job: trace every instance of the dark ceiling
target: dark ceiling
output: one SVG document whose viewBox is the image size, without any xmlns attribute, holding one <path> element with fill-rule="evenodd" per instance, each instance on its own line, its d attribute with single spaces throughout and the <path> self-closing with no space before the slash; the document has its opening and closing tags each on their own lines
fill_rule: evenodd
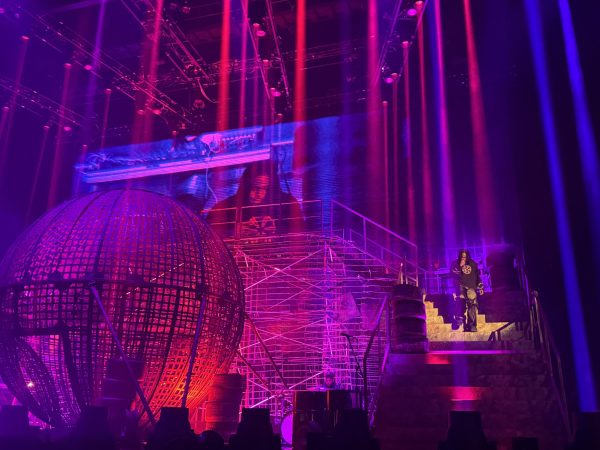
<svg viewBox="0 0 600 450">
<path fill-rule="evenodd" d="M 223 66 L 220 56 L 223 26 L 223 1 L 199 0 L 165 0 L 163 5 L 156 79 L 150 79 L 147 58 L 151 46 L 156 2 L 149 0 L 32 0 L 16 5 L 12 2 L 2 8 L 0 35 L 8 44 L 1 49 L 3 60 L 14 61 L 0 69 L 0 96 L 8 98 L 14 94 L 15 67 L 19 58 L 20 35 L 30 36 L 21 83 L 22 87 L 31 89 L 30 98 L 22 101 L 24 106 L 41 115 L 47 114 L 49 121 L 60 122 L 56 115 L 65 114 L 75 129 L 85 129 L 85 137 L 93 147 L 100 142 L 106 88 L 112 91 L 106 133 L 108 143 L 119 143 L 132 134 L 130 128 L 136 114 L 156 114 L 154 138 L 159 138 L 177 129 L 193 132 L 213 130 L 216 126 L 217 101 Z M 268 123 L 275 117 L 286 122 L 293 119 L 296 54 L 296 0 L 249 0 L 246 8 L 240 0 L 231 0 L 231 41 L 229 61 L 225 68 L 229 76 L 228 110 L 230 127 L 238 126 L 243 115 L 243 124 Z M 306 0 L 306 113 L 309 118 L 364 110 L 367 85 L 367 34 L 368 0 Z M 379 67 L 370 70 L 401 72 L 402 62 L 401 41 L 412 39 L 418 19 L 406 13 L 413 5 L 413 0 L 374 0 L 378 3 Z M 72 64 L 67 101 L 60 111 L 65 62 Z M 96 48 L 98 24 L 102 9 L 104 13 L 100 51 Z M 242 70 L 242 37 L 245 32 L 247 37 L 246 70 Z M 245 101 L 241 102 L 241 77 L 245 74 Z M 255 29 L 264 30 L 265 36 L 256 37 Z"/>
</svg>

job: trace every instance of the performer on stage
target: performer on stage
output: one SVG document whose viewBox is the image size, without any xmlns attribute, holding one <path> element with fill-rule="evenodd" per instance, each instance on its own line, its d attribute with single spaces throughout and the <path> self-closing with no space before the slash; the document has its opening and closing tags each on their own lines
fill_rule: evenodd
<svg viewBox="0 0 600 450">
<path fill-rule="evenodd" d="M 483 295 L 483 284 L 480 277 L 478 265 L 471 257 L 467 250 L 463 249 L 458 252 L 458 259 L 453 264 L 451 269 L 455 279 L 455 292 L 453 293 L 455 312 L 454 316 L 455 320 L 453 325 L 456 330 L 464 323 L 464 332 L 477 332 L 477 305 L 478 295 Z M 466 323 L 465 320 L 465 309 L 466 311 Z"/>
</svg>

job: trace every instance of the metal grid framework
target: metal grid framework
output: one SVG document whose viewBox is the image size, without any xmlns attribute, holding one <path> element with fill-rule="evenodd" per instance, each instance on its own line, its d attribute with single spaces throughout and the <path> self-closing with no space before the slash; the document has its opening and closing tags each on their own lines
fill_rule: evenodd
<svg viewBox="0 0 600 450">
<path fill-rule="evenodd" d="M 246 306 L 247 320 L 238 357 L 234 362 L 236 369 L 246 374 L 247 386 L 244 401 L 246 407 L 270 407 L 272 415 L 282 417 L 291 409 L 293 391 L 318 389 L 322 387 L 325 372 L 333 372 L 340 387 L 355 392 L 356 407 L 360 405 L 363 388 L 363 379 L 356 370 L 356 362 L 350 350 L 348 340 L 341 333 L 349 334 L 361 366 L 370 335 L 375 334 L 373 346 L 367 360 L 368 392 L 373 395 L 379 382 L 386 345 L 386 325 L 376 323 L 377 314 L 399 274 L 390 272 L 382 262 L 366 253 L 352 242 L 325 231 L 322 226 L 322 208 L 320 202 L 303 202 L 305 232 L 296 231 L 294 226 L 284 225 L 295 218 L 283 217 L 275 211 L 270 212 L 275 219 L 273 230 L 286 230 L 269 236 L 251 235 L 238 232 L 244 224 L 235 227 L 229 222 L 213 223 L 214 229 L 233 236 L 226 241 L 232 250 L 241 272 L 246 292 Z M 244 217 L 243 210 L 235 217 Z"/>
<path fill-rule="evenodd" d="M 144 373 L 139 384 L 155 415 L 162 406 L 180 406 L 196 336 L 198 345 L 186 404 L 192 409 L 199 404 L 215 373 L 228 367 L 240 340 L 243 327 L 244 295 L 239 272 L 230 253 L 219 237 L 199 218 L 173 200 L 150 192 L 134 190 L 116 190 L 91 194 L 68 202 L 52 210 L 29 228 L 10 249 L 0 267 L 0 376 L 19 401 L 39 418 L 54 426 L 69 425 L 76 419 L 82 407 L 98 402 L 108 359 L 122 357 L 110 328 L 114 328 L 127 358 L 144 361 Z M 149 417 L 138 399 L 136 405 L 144 422 Z M 100 301 L 91 294 L 91 285 L 98 289 Z M 101 303 L 106 312 L 106 318 L 101 312 Z"/>
<path fill-rule="evenodd" d="M 274 415 L 284 415 L 291 404 L 292 394 L 295 390 L 319 389 L 322 385 L 325 372 L 333 372 L 340 387 L 355 391 L 358 403 L 363 386 L 363 380 L 358 372 L 346 338 L 341 333 L 349 334 L 360 363 L 373 328 L 378 307 L 385 299 L 393 280 L 386 276 L 373 260 L 366 258 L 354 247 L 343 241 L 310 234 L 298 234 L 244 243 L 235 248 L 235 256 L 243 276 L 246 294 L 248 320 L 240 348 L 242 358 L 237 359 L 238 367 L 246 373 L 248 383 L 244 401 L 247 407 L 268 406 Z M 381 369 L 379 363 L 385 346 L 384 329 L 377 333 L 376 349 L 368 363 L 369 379 L 374 385 L 378 382 Z M 371 271 L 369 275 L 350 266 L 356 263 Z"/>
</svg>

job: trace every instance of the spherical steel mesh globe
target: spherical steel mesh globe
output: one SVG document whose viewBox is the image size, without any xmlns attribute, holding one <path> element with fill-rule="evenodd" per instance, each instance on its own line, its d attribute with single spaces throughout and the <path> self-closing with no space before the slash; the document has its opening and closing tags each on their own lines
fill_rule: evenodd
<svg viewBox="0 0 600 450">
<path fill-rule="evenodd" d="M 99 403 L 102 399 L 108 360 L 122 357 L 90 286 L 94 285 L 128 359 L 144 362 L 140 384 L 153 412 L 157 413 L 162 406 L 180 406 L 195 336 L 197 348 L 187 405 L 192 408 L 198 405 L 216 372 L 227 369 L 239 342 L 243 326 L 244 296 L 238 268 L 226 247 L 204 221 L 170 198 L 141 190 L 115 190 L 89 195 L 70 201 L 52 210 L 26 230 L 8 251 L 0 266 L 0 375 L 18 400 L 39 418 L 55 426 L 68 425 L 74 422 L 83 406 Z M 139 401 L 135 399 L 143 421 L 148 419 Z"/>
</svg>

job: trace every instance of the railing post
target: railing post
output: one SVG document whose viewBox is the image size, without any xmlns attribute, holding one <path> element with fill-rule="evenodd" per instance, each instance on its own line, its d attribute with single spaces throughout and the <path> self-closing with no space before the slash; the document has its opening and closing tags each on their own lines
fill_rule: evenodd
<svg viewBox="0 0 600 450">
<path fill-rule="evenodd" d="M 320 213 L 321 217 L 320 221 L 321 221 L 320 227 L 321 231 L 321 235 L 324 235 L 325 230 L 324 225 L 324 214 L 323 201 L 321 200 L 319 201 L 320 205 Z M 331 221 L 331 216 L 330 219 Z"/>
<path fill-rule="evenodd" d="M 367 247 L 366 242 L 367 244 L 366 226 L 366 221 L 364 217 L 362 218 L 363 226 L 363 248 L 366 253 Z"/>
<path fill-rule="evenodd" d="M 239 240 L 241 236 L 241 218 L 242 216 L 240 207 L 236 207 L 235 212 L 234 234 L 234 240 Z"/>
<path fill-rule="evenodd" d="M 541 352 L 548 371 L 553 383 L 559 397 L 559 404 L 564 424 L 570 437 L 572 437 L 572 424 L 570 419 L 569 410 L 564 382 L 563 370 L 560 355 L 555 345 L 544 314 L 539 303 L 539 295 L 537 291 L 531 291 L 530 310 L 530 314 L 531 320 L 537 323 L 531 324 L 533 338 L 537 332 Z M 525 276 L 525 281 L 527 284 L 527 279 Z"/>
<path fill-rule="evenodd" d="M 390 302 L 388 297 L 386 297 L 386 345 L 389 346 L 391 342 L 391 334 L 390 321 L 391 317 L 390 306 Z"/>
</svg>

